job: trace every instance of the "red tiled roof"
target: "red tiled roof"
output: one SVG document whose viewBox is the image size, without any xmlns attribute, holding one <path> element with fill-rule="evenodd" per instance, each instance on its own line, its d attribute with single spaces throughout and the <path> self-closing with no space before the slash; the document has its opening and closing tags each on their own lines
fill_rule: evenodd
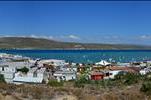
<svg viewBox="0 0 151 100">
<path fill-rule="evenodd" d="M 99 71 L 93 71 L 92 70 L 91 75 L 104 75 L 104 73 Z"/>
<path fill-rule="evenodd" d="M 121 67 L 113 66 L 108 69 L 113 70 L 121 70 L 131 72 L 138 72 L 139 70 L 136 66 L 135 68 L 133 67 Z"/>
</svg>

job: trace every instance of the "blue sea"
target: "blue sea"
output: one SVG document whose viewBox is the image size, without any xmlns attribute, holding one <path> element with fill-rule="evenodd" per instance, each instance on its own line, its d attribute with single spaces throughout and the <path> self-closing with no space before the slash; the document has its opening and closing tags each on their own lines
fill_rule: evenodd
<svg viewBox="0 0 151 100">
<path fill-rule="evenodd" d="M 72 62 L 79 63 L 93 63 L 97 62 L 101 60 L 113 61 L 118 62 L 129 62 L 138 61 L 151 60 L 151 50 L 0 50 L 0 53 L 4 53 L 15 54 L 24 56 L 29 57 L 36 59 L 36 58 L 49 59 L 60 59 Z"/>
</svg>

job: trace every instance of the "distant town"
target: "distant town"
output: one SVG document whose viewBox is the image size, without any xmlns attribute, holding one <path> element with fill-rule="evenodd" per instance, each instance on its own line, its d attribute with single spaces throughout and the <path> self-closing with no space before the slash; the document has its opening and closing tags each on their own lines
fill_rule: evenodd
<svg viewBox="0 0 151 100">
<path fill-rule="evenodd" d="M 15 55 L 3 53 L 1 53 L 0 56 L 0 74 L 2 74 L 4 76 L 6 83 L 22 84 L 24 83 L 45 84 L 49 82 L 49 80 L 57 80 L 58 82 L 63 81 L 68 81 L 75 80 L 83 75 L 89 80 L 99 80 L 110 79 L 114 79 L 115 75 L 116 75 L 119 73 L 128 73 L 126 72 L 133 73 L 139 73 L 144 75 L 145 74 L 151 71 L 151 66 L 150 68 L 151 62 L 151 61 L 147 61 L 128 63 L 124 63 L 108 62 L 104 60 L 99 60 L 101 61 L 94 64 L 88 64 L 80 63 L 66 62 L 65 60 L 51 59 L 32 59 L 28 57 L 24 57 L 19 55 Z"/>
</svg>

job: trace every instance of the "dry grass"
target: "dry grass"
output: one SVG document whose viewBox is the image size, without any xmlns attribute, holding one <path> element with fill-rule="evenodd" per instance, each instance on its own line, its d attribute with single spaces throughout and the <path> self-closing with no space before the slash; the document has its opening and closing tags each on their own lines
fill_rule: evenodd
<svg viewBox="0 0 151 100">
<path fill-rule="evenodd" d="M 97 89 L 96 87 L 90 86 L 90 87 L 88 86 L 84 88 L 76 88 L 71 85 L 62 87 L 52 87 L 44 85 L 27 85 L 29 84 L 23 85 L 16 85 L 0 83 L 0 100 L 5 100 L 5 98 L 8 98 L 12 97 L 12 99 L 10 100 L 25 100 L 23 99 L 28 98 L 31 100 L 35 99 L 36 100 L 41 100 L 39 99 L 46 100 L 57 100 L 59 98 L 62 98 L 62 100 L 142 100 L 146 99 L 147 100 L 151 100 L 151 96 L 147 96 L 139 91 L 140 87 L 140 85 L 134 85 L 127 87 L 126 86 L 121 88 L 116 87 L 112 88 L 101 88 Z M 55 97 L 59 97 L 57 98 Z"/>
</svg>

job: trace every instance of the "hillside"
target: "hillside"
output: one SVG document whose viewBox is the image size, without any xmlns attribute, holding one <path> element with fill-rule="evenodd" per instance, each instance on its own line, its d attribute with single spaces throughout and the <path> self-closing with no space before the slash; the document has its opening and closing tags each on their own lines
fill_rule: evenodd
<svg viewBox="0 0 151 100">
<path fill-rule="evenodd" d="M 120 50 L 126 49 L 124 50 L 131 49 L 141 49 L 150 50 L 151 48 L 151 46 L 147 46 L 133 45 L 111 44 L 99 44 L 81 43 L 61 42 L 52 40 L 36 38 L 32 38 L 26 37 L 27 38 L 21 37 L 1 37 L 0 40 L 0 48 L 3 49 L 116 49 L 114 50 L 119 49 Z"/>
</svg>

